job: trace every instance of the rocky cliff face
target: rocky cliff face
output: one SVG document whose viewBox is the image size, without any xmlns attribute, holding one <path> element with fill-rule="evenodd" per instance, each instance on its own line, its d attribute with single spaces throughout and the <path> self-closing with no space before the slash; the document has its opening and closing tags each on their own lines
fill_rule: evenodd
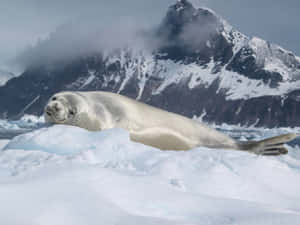
<svg viewBox="0 0 300 225">
<path fill-rule="evenodd" d="M 156 44 L 154 49 L 148 50 L 134 46 L 112 50 L 106 53 L 100 52 L 89 54 L 61 63 L 47 63 L 29 67 L 21 76 L 8 81 L 6 85 L 0 88 L 0 115 L 12 117 L 17 117 L 24 113 L 41 114 L 48 98 L 55 92 L 67 90 L 81 91 L 102 90 L 120 93 L 158 107 L 190 117 L 200 117 L 209 122 L 264 126 L 272 127 L 277 126 L 300 126 L 300 117 L 297 113 L 300 109 L 300 59 L 292 53 L 285 50 L 278 46 L 255 37 L 249 38 L 234 29 L 221 18 L 209 9 L 196 9 L 188 1 L 182 0 L 169 7 L 166 15 L 160 26 L 151 33 Z"/>
</svg>

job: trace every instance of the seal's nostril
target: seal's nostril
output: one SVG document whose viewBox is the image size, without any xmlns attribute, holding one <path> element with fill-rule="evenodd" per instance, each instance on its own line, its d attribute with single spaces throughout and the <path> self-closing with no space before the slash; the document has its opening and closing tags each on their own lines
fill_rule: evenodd
<svg viewBox="0 0 300 225">
<path fill-rule="evenodd" d="M 47 115 L 51 116 L 51 114 L 48 110 L 47 113 L 46 111 Z"/>
<path fill-rule="evenodd" d="M 60 111 L 60 109 L 57 103 L 55 103 L 54 106 L 54 110 L 56 111 Z"/>
</svg>

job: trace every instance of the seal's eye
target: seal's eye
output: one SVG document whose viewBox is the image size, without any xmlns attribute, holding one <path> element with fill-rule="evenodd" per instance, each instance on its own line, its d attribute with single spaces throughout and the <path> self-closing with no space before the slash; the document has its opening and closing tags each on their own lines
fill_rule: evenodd
<svg viewBox="0 0 300 225">
<path fill-rule="evenodd" d="M 55 97 L 53 97 L 52 100 L 53 101 L 57 100 L 57 98 Z"/>
<path fill-rule="evenodd" d="M 71 108 L 73 109 L 69 109 L 69 114 L 70 116 L 74 116 L 77 112 L 77 109 L 75 108 Z"/>
</svg>

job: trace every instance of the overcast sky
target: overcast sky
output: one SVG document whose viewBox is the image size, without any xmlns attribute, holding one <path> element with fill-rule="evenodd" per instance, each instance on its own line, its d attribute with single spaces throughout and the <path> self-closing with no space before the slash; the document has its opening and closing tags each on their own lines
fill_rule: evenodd
<svg viewBox="0 0 300 225">
<path fill-rule="evenodd" d="M 92 17 L 95 22 L 104 22 L 109 25 L 112 21 L 116 22 L 125 18 L 130 18 L 130 20 L 149 25 L 155 24 L 160 22 L 166 11 L 168 6 L 177 0 L 83 0 L 0 0 L 0 66 L 6 60 L 14 56 L 26 46 L 35 42 L 40 38 L 44 38 L 59 25 L 79 18 Z M 206 6 L 211 8 L 219 14 L 240 31 L 250 36 L 257 36 L 278 44 L 300 55 L 300 15 L 299 11 L 300 7 L 300 0 L 194 0 L 190 0 L 199 6 Z"/>
</svg>

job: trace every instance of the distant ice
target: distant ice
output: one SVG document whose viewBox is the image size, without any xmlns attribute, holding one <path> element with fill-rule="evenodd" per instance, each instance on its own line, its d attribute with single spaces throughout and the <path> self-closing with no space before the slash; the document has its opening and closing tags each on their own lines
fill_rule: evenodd
<svg viewBox="0 0 300 225">
<path fill-rule="evenodd" d="M 24 133 L 29 132 L 33 130 L 47 125 L 45 123 L 43 117 L 38 117 L 30 115 L 24 115 L 20 120 L 14 121 L 0 120 L 0 139 L 10 139 L 15 136 Z"/>
<path fill-rule="evenodd" d="M 45 123 L 44 117 L 43 116 L 39 117 L 33 115 L 29 115 L 25 114 L 20 120 L 13 121 L 3 120 L 0 119 L 0 129 L 14 130 L 22 129 L 23 128 L 27 128 L 38 127 Z"/>
</svg>

